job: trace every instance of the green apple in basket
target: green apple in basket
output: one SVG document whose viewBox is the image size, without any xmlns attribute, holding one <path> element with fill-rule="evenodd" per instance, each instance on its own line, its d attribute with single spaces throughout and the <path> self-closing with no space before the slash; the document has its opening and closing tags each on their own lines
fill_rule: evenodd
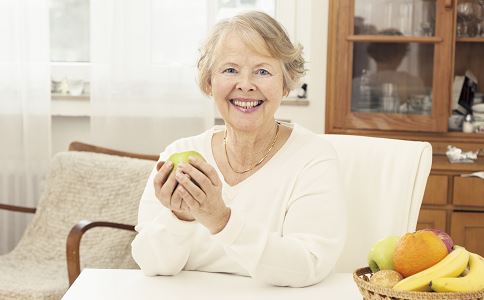
<svg viewBox="0 0 484 300">
<path fill-rule="evenodd" d="M 175 170 L 179 164 L 186 163 L 190 162 L 189 161 L 189 157 L 193 157 L 205 161 L 204 157 L 199 153 L 199 152 L 191 150 L 193 151 L 187 151 L 174 153 L 169 156 L 168 161 L 171 161 L 173 164 L 173 170 Z"/>
<path fill-rule="evenodd" d="M 381 240 L 380 240 L 373 245 L 368 255 L 368 264 L 372 272 L 374 273 L 380 270 L 394 270 L 393 260 L 393 256 L 397 243 L 401 237 L 397 236 L 389 236 Z"/>
</svg>

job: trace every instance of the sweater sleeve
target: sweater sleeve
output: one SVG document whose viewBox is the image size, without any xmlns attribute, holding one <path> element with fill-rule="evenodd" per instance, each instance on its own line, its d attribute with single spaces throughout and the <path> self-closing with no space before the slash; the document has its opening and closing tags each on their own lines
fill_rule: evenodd
<svg viewBox="0 0 484 300">
<path fill-rule="evenodd" d="M 138 233 L 132 243 L 132 255 L 134 259 L 144 273 L 149 276 L 160 275 L 174 275 L 180 272 L 185 265 L 188 259 L 190 251 L 190 237 L 194 234 L 195 228 L 195 222 L 187 222 L 179 220 L 170 210 L 166 208 L 159 202 L 154 193 L 153 180 L 157 169 L 153 169 L 147 183 L 140 202 L 138 217 L 138 223 L 135 228 Z"/>
<path fill-rule="evenodd" d="M 280 286 L 302 287 L 314 284 L 320 281 L 331 272 L 342 250 L 346 232 L 345 202 L 342 196 L 340 175 L 337 160 L 332 159 L 314 161 L 305 166 L 297 176 L 291 196 L 285 212 L 285 216 L 281 232 L 270 232 L 266 229 L 256 224 L 246 222 L 241 212 L 233 210 L 228 223 L 224 229 L 214 237 L 223 244 L 227 254 L 245 268 L 254 279 L 267 283 Z"/>
</svg>

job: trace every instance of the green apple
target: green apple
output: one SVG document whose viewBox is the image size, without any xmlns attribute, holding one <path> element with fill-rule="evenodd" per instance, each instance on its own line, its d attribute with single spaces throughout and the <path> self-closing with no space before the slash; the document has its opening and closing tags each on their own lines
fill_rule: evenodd
<svg viewBox="0 0 484 300">
<path fill-rule="evenodd" d="M 396 236 L 389 236 L 381 240 L 380 240 L 373 245 L 368 255 L 368 262 L 369 266 L 373 273 L 374 273 L 380 270 L 394 270 L 393 260 L 393 256 L 395 249 L 400 237 Z"/>
<path fill-rule="evenodd" d="M 204 161 L 206 160 L 204 158 L 199 152 L 195 151 L 186 151 L 184 152 L 180 152 L 171 154 L 168 159 L 169 162 L 170 160 L 173 164 L 173 170 L 175 170 L 179 164 L 184 163 L 188 163 L 189 161 L 189 157 L 192 157 L 200 159 Z"/>
</svg>

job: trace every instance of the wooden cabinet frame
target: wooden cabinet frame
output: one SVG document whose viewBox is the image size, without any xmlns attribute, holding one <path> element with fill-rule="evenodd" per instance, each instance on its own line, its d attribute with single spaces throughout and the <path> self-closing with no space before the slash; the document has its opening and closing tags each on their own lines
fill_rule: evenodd
<svg viewBox="0 0 484 300">
<path fill-rule="evenodd" d="M 422 205 L 422 212 L 419 226 L 436 226 L 449 232 L 461 232 L 465 226 L 466 213 L 477 221 L 480 229 L 484 223 L 484 208 L 481 197 L 482 189 L 472 180 L 467 180 L 461 185 L 461 179 L 453 180 L 461 174 L 484 170 L 484 134 L 453 132 L 447 132 L 448 118 L 451 112 L 452 83 L 454 76 L 455 52 L 457 43 L 484 43 L 484 38 L 478 37 L 456 39 L 456 7 L 458 0 L 434 0 L 436 4 L 436 16 L 435 33 L 434 37 L 401 36 L 353 35 L 353 16 L 355 0 L 330 0 L 329 12 L 328 52 L 325 129 L 326 133 L 347 134 L 426 141 L 432 144 L 434 154 L 431 174 L 437 176 L 430 181 L 433 186 L 427 189 L 427 199 Z M 381 112 L 351 112 L 351 100 L 353 60 L 353 46 L 355 42 L 429 43 L 434 45 L 432 80 L 432 115 L 389 114 Z M 453 145 L 466 151 L 482 149 L 479 160 L 473 164 L 450 164 L 445 155 L 448 145 Z M 471 245 L 483 256 L 484 242 L 480 241 Z M 478 64 L 471 64 L 474 68 L 482 65 L 484 57 L 476 56 L 471 58 L 477 60 Z M 465 191 L 468 193 L 459 192 L 459 198 L 454 193 L 454 185 L 457 191 Z M 477 76 L 484 82 L 484 71 Z M 457 233 L 456 240 L 461 239 L 462 233 Z M 460 196 L 467 200 L 459 202 Z M 480 90 L 484 90 L 483 84 Z"/>
<path fill-rule="evenodd" d="M 326 128 L 330 130 L 347 128 L 356 129 L 366 129 L 411 131 L 446 132 L 449 113 L 449 104 L 451 93 L 453 67 L 452 62 L 455 35 L 453 29 L 455 14 L 451 6 L 446 6 L 444 1 L 436 1 L 436 13 L 435 36 L 431 37 L 403 36 L 353 35 L 353 24 L 354 0 L 335 0 L 330 2 L 329 47 L 328 58 L 327 97 L 327 108 Z M 351 112 L 351 93 L 353 54 L 353 46 L 355 42 L 427 43 L 434 45 L 432 95 L 432 115 L 404 114 L 390 114 L 382 112 Z"/>
</svg>

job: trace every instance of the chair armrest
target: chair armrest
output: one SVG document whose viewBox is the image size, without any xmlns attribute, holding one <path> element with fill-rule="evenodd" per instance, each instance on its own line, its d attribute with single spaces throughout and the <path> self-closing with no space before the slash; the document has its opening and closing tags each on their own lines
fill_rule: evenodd
<svg viewBox="0 0 484 300">
<path fill-rule="evenodd" d="M 83 220 L 73 226 L 67 238 L 66 251 L 67 267 L 68 271 L 69 285 L 70 287 L 72 284 L 80 274 L 80 242 L 83 235 L 86 231 L 92 228 L 97 227 L 107 227 L 114 228 L 131 231 L 135 231 L 134 226 L 130 225 L 110 222 L 97 221 L 93 221 Z"/>
<path fill-rule="evenodd" d="M 27 207 L 11 205 L 7 204 L 1 204 L 0 202 L 0 209 L 12 211 L 17 212 L 30 213 L 34 213 L 36 212 L 36 208 Z"/>
</svg>

